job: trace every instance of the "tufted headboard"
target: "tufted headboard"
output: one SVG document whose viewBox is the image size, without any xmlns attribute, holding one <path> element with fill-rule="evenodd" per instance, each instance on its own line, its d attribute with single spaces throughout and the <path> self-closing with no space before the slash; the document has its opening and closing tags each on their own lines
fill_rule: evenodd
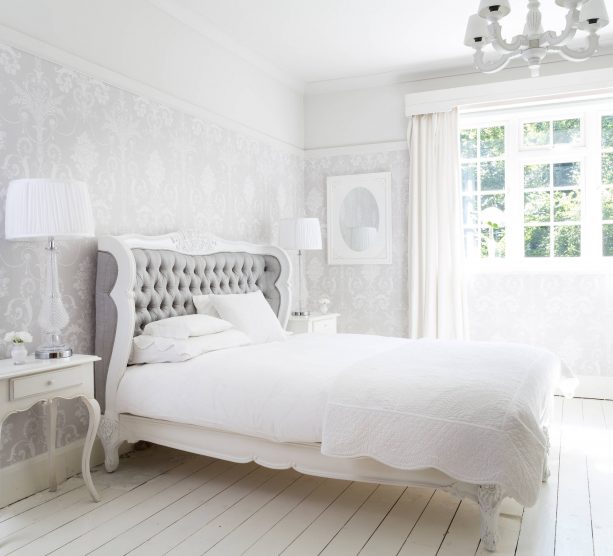
<svg viewBox="0 0 613 556">
<path fill-rule="evenodd" d="M 104 237 L 99 239 L 96 287 L 96 320 L 95 353 L 102 358 L 96 364 L 95 375 L 96 397 L 107 414 L 114 411 L 114 399 L 118 384 L 127 366 L 133 336 L 141 334 L 145 325 L 152 321 L 196 312 L 192 299 L 194 295 L 244 293 L 261 290 L 284 327 L 286 325 L 290 304 L 290 263 L 286 253 L 277 247 L 225 241 L 214 237 L 195 234 L 176 233 L 157 237 L 137 236 Z"/>
</svg>

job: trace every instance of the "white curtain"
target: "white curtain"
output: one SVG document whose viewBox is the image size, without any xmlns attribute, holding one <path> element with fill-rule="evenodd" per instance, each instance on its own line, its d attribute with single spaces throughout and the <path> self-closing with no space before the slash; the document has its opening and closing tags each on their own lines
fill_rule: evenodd
<svg viewBox="0 0 613 556">
<path fill-rule="evenodd" d="M 460 190 L 459 185 L 458 118 L 457 110 L 447 112 L 412 116 L 408 131 L 408 141 L 410 154 L 409 215 L 409 338 L 422 338 L 461 339 L 467 337 L 467 328 L 465 318 L 465 296 L 463 276 L 463 240 Z"/>
</svg>

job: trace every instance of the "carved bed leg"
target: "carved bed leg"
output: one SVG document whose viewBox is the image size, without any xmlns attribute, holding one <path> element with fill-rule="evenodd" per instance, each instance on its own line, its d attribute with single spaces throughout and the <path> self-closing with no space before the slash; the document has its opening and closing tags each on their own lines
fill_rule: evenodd
<svg viewBox="0 0 613 556">
<path fill-rule="evenodd" d="M 544 460 L 543 465 L 542 478 L 542 482 L 547 482 L 550 475 L 550 471 L 548 463 L 548 459 L 550 448 L 550 443 L 549 432 L 547 427 L 543 427 L 543 431 L 545 436 L 546 442 L 546 451 Z"/>
<path fill-rule="evenodd" d="M 478 488 L 477 496 L 481 514 L 481 529 L 480 527 L 481 540 L 486 550 L 495 552 L 498 539 L 498 522 L 500 510 L 500 506 L 503 499 L 503 495 L 502 488 L 497 485 L 480 485 Z"/>
<path fill-rule="evenodd" d="M 100 439 L 104 449 L 105 455 L 105 470 L 110 473 L 117 469 L 119 462 L 119 447 L 122 442 L 119 435 L 119 423 L 117 420 L 102 416 L 98 432 L 98 436 Z"/>
</svg>

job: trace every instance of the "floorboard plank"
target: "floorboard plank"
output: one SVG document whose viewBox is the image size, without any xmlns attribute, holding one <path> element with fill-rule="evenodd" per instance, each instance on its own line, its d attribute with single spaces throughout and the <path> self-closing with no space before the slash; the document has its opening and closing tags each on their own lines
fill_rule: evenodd
<svg viewBox="0 0 613 556">
<path fill-rule="evenodd" d="M 459 499 L 441 490 L 437 490 L 424 511 L 399 552 L 399 556 L 418 556 L 435 555 L 439 549 L 460 503 Z"/>
<path fill-rule="evenodd" d="M 206 469 L 213 463 L 213 459 L 197 456 L 183 464 L 135 489 L 123 496 L 74 520 L 31 544 L 34 549 L 39 546 L 47 548 L 49 553 L 53 549 L 56 556 L 77 553 L 85 554 L 94 551 L 103 544 L 144 519 L 161 504 L 165 506 L 172 500 L 182 495 L 186 489 L 190 490 L 203 481 L 206 476 Z"/>
<path fill-rule="evenodd" d="M 118 554 L 125 554 L 141 545 L 164 529 L 177 521 L 222 489 L 232 481 L 242 477 L 247 470 L 239 469 L 240 474 L 237 478 L 237 464 L 217 459 L 211 466 L 207 467 L 207 477 L 202 484 L 177 500 L 171 503 L 161 510 L 145 518 L 139 523 L 120 533 L 114 538 L 93 552 L 97 556 L 114 556 Z M 211 485 L 216 485 L 212 489 Z"/>
<path fill-rule="evenodd" d="M 304 500 L 323 482 L 323 478 L 303 475 L 282 494 L 259 509 L 248 519 L 207 552 L 207 556 L 226 556 L 230 554 L 241 554 L 251 547 L 255 542 L 263 536 L 263 532 L 267 532 Z"/>
<path fill-rule="evenodd" d="M 547 482 L 543 484 L 539 497 L 535 505 L 524 510 L 517 549 L 517 556 L 532 556 L 536 555 L 553 556 L 555 543 L 555 529 L 557 508 L 561 434 L 564 399 L 556 396 L 550 429 L 550 450 L 548 459 L 550 472 L 550 476 Z"/>
<path fill-rule="evenodd" d="M 300 474 L 292 469 L 276 470 L 272 476 L 255 490 L 243 498 L 216 518 L 212 520 L 167 553 L 172 556 L 197 556 L 204 553 L 221 541 L 224 537 L 242 524 L 258 510 L 283 492 L 300 478 Z"/>
<path fill-rule="evenodd" d="M 294 542 L 282 553 L 287 556 L 310 556 L 320 553 L 335 535 L 351 518 L 374 491 L 378 485 L 366 483 L 352 483 L 309 527 L 298 536 Z"/>
<path fill-rule="evenodd" d="M 360 552 L 360 556 L 379 556 L 385 554 L 397 554 L 436 491 L 426 488 L 408 487 Z"/>
<path fill-rule="evenodd" d="M 269 556 L 273 554 L 280 554 L 336 500 L 349 488 L 351 482 L 331 479 L 326 479 L 316 489 L 275 525 L 267 531 L 245 552 L 245 556 Z"/>
<path fill-rule="evenodd" d="M 564 402 L 562 439 L 560 459 L 558 504 L 556 530 L 555 552 L 556 556 L 572 556 L 593 554 L 593 548 L 587 467 L 587 460 L 584 449 L 583 430 L 582 399 L 571 399 Z"/>
<path fill-rule="evenodd" d="M 397 486 L 379 485 L 375 491 L 345 525 L 339 531 L 325 549 L 320 553 L 324 556 L 355 555 L 360 551 L 400 497 L 405 489 Z"/>
<path fill-rule="evenodd" d="M 437 556 L 473 556 L 478 547 L 480 540 L 480 510 L 476 503 L 469 500 L 463 500 L 459 507 L 437 554 Z"/>
<path fill-rule="evenodd" d="M 613 554 L 613 429 L 606 429 L 604 409 L 604 402 L 597 400 L 583 400 L 584 427 L 583 434 L 587 459 L 594 552 L 595 556 L 607 556 Z"/>
<path fill-rule="evenodd" d="M 499 539 L 497 544 L 497 548 L 495 553 L 490 552 L 485 549 L 481 542 L 475 555 L 482 556 L 492 556 L 493 553 L 496 556 L 513 556 L 516 552 L 519 533 L 521 525 L 521 519 L 513 516 L 501 515 L 499 522 Z M 531 556 L 545 556 L 545 554 L 535 553 Z"/>
<path fill-rule="evenodd" d="M 130 554 L 142 556 L 151 556 L 159 554 L 165 554 L 236 503 L 256 489 L 273 475 L 275 471 L 260 467 L 254 464 L 242 464 L 234 468 L 236 474 L 235 479 L 242 474 L 242 478 L 233 481 L 228 485 L 226 480 L 218 489 L 215 484 L 211 484 L 210 488 L 217 491 L 202 504 L 177 521 L 154 536 L 134 550 Z"/>
</svg>

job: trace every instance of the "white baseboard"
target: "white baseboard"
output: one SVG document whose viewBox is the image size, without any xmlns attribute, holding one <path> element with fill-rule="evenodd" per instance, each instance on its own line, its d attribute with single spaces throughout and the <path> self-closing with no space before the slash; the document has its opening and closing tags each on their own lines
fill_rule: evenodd
<svg viewBox="0 0 613 556">
<path fill-rule="evenodd" d="M 0 469 L 0 508 L 6 506 L 40 491 L 48 489 L 48 454 L 44 453 L 21 462 Z M 58 483 L 81 472 L 81 459 L 84 440 L 80 440 L 56 450 L 56 468 Z M 100 442 L 97 438 L 92 451 L 91 462 L 92 467 L 104 462 L 104 452 Z M 131 450 L 131 445 L 124 444 L 120 453 Z"/>
<path fill-rule="evenodd" d="M 583 375 L 578 377 L 580 382 L 578 387 L 575 393 L 575 397 L 586 398 L 613 400 L 613 377 L 593 376 Z"/>
</svg>

